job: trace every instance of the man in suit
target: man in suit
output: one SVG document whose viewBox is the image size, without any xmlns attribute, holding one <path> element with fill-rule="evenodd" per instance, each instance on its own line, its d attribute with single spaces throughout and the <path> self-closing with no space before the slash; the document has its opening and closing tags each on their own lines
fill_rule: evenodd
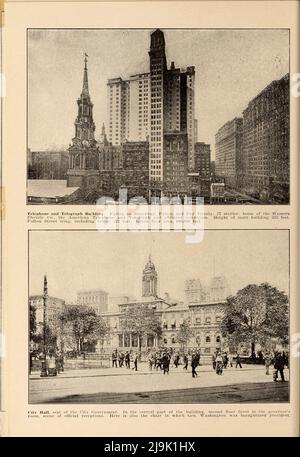
<svg viewBox="0 0 300 457">
<path fill-rule="evenodd" d="M 283 382 L 285 382 L 284 375 L 284 369 L 286 361 L 284 356 L 282 352 L 280 351 L 276 353 L 274 359 L 274 381 L 277 382 L 278 376 L 278 371 L 280 374 L 282 383 Z"/>
</svg>

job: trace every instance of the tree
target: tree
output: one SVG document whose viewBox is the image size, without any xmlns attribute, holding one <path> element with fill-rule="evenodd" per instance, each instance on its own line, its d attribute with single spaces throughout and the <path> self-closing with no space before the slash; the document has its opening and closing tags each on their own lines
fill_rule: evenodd
<svg viewBox="0 0 300 457">
<path fill-rule="evenodd" d="M 129 307 L 124 313 L 120 319 L 120 325 L 122 329 L 125 333 L 130 333 L 137 336 L 139 341 L 138 346 L 140 351 L 143 337 L 151 336 L 159 338 L 162 333 L 161 323 L 160 319 L 153 309 L 150 308 L 146 305 L 137 306 Z"/>
<path fill-rule="evenodd" d="M 191 326 L 191 322 L 190 319 L 185 319 L 181 325 L 176 335 L 176 340 L 181 346 L 183 350 L 189 341 L 194 335 L 194 333 Z"/>
<path fill-rule="evenodd" d="M 57 335 L 52 328 L 48 325 L 46 325 L 45 330 L 45 337 L 46 351 L 49 352 L 54 352 L 56 351 L 57 343 Z M 40 331 L 40 332 L 34 335 L 33 340 L 38 346 L 38 353 L 43 352 L 44 348 L 44 332 L 43 325 Z"/>
<path fill-rule="evenodd" d="M 34 338 L 36 334 L 37 329 L 36 320 L 36 307 L 31 304 L 30 303 L 29 313 L 30 311 L 29 318 L 29 323 L 30 337 L 30 341 L 34 341 Z"/>
<path fill-rule="evenodd" d="M 76 344 L 77 352 L 80 352 L 84 350 L 84 342 L 92 343 L 99 339 L 103 339 L 109 332 L 109 328 L 105 320 L 98 315 L 96 313 L 94 309 L 80 305 L 68 306 L 60 315 L 60 319 L 63 324 L 69 324 L 71 327 L 74 339 Z"/>
<path fill-rule="evenodd" d="M 226 301 L 225 312 L 221 325 L 222 334 L 234 345 L 238 345 L 243 342 L 251 344 L 252 355 L 255 350 L 255 344 L 259 342 L 264 348 L 273 337 L 285 344 L 288 340 L 288 298 L 285 293 L 266 283 L 258 285 L 251 284 L 238 291 L 236 295 L 228 297 Z"/>
</svg>

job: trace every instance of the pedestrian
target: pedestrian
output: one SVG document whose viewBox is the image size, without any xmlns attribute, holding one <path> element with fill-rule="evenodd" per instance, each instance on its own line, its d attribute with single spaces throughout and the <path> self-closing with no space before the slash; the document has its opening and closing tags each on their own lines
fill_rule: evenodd
<svg viewBox="0 0 300 457">
<path fill-rule="evenodd" d="M 133 357 L 133 361 L 134 365 L 133 369 L 134 371 L 138 371 L 138 355 L 136 352 Z"/>
<path fill-rule="evenodd" d="M 192 376 L 193 378 L 198 376 L 197 371 L 196 373 L 196 369 L 198 365 L 198 359 L 196 354 L 193 354 L 192 357 L 191 362 L 192 372 Z"/>
<path fill-rule="evenodd" d="M 214 372 L 216 368 L 216 360 L 217 354 L 215 351 L 212 355 L 212 365 Z"/>
<path fill-rule="evenodd" d="M 56 376 L 57 374 L 56 365 L 56 361 L 54 356 L 51 352 L 48 358 L 48 376 Z"/>
<path fill-rule="evenodd" d="M 219 352 L 216 357 L 216 374 L 221 375 L 222 375 L 223 369 L 223 358 Z"/>
<path fill-rule="evenodd" d="M 61 370 L 61 358 L 60 353 L 58 350 L 55 354 L 55 362 L 57 374 L 59 374 Z"/>
<path fill-rule="evenodd" d="M 149 366 L 149 370 L 150 368 L 151 372 L 154 364 L 154 358 L 152 353 L 150 353 L 149 356 L 148 360 Z"/>
<path fill-rule="evenodd" d="M 180 357 L 178 353 L 176 355 L 175 353 L 174 360 L 174 364 L 175 368 L 177 368 L 179 364 Z"/>
<path fill-rule="evenodd" d="M 116 350 L 112 352 L 112 367 L 117 367 L 117 350 Z"/>
<path fill-rule="evenodd" d="M 273 379 L 276 383 L 277 382 L 278 376 L 278 371 L 280 374 L 282 383 L 283 382 L 285 382 L 284 373 L 285 363 L 286 361 L 284 356 L 282 352 L 280 351 L 279 351 L 275 354 L 274 361 L 274 372 Z"/>
<path fill-rule="evenodd" d="M 161 363 L 162 361 L 163 374 L 169 374 L 169 368 L 170 362 L 170 358 L 168 353 L 164 353 L 162 357 Z"/>
<path fill-rule="evenodd" d="M 184 354 L 183 358 L 183 362 L 184 364 L 183 369 L 187 370 L 188 366 L 188 360 L 189 362 L 188 358 L 188 355 L 186 354 Z"/>
<path fill-rule="evenodd" d="M 239 353 L 237 353 L 236 358 L 236 363 L 235 367 L 236 369 L 239 365 L 240 368 L 242 368 L 241 361 Z"/>
<path fill-rule="evenodd" d="M 230 354 L 228 356 L 228 362 L 231 368 L 233 367 L 233 356 L 234 355 Z"/>
<path fill-rule="evenodd" d="M 272 363 L 272 358 L 270 354 L 270 353 L 267 352 L 265 355 L 264 359 L 266 371 L 266 375 L 269 375 L 269 369 Z"/>
<path fill-rule="evenodd" d="M 223 364 L 224 368 L 227 368 L 228 362 L 228 357 L 226 351 L 223 356 Z"/>
<path fill-rule="evenodd" d="M 126 351 L 125 358 L 125 365 L 127 369 L 130 369 L 130 355 L 128 351 Z"/>
</svg>

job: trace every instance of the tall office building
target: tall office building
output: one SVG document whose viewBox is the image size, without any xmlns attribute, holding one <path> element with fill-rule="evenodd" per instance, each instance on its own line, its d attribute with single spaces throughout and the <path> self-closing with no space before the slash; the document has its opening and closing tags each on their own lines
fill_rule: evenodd
<svg viewBox="0 0 300 457">
<path fill-rule="evenodd" d="M 121 79 L 123 78 L 114 78 L 108 80 L 107 87 L 108 85 L 108 114 L 109 120 L 108 141 L 115 145 L 120 145 L 129 137 L 129 110 L 130 109 L 129 100 L 130 95 L 129 82 Z"/>
<path fill-rule="evenodd" d="M 194 114 L 194 94 L 195 70 L 193 66 L 187 67 L 186 71 L 176 68 L 173 61 L 168 69 L 165 48 L 165 42 L 164 33 L 158 29 L 151 33 L 150 41 L 149 62 L 150 72 L 139 73 L 131 76 L 126 80 L 116 78 L 108 80 L 108 117 L 109 123 L 108 140 L 114 145 L 119 145 L 127 141 L 149 141 L 150 150 L 149 165 L 149 180 L 159 187 L 164 180 L 164 134 L 176 134 L 181 133 L 187 135 L 187 155 L 188 169 L 192 171 L 195 167 L 195 143 L 197 135 L 197 125 Z"/>
<path fill-rule="evenodd" d="M 242 172 L 241 186 L 244 191 L 251 194 L 259 194 L 260 198 L 268 200 L 270 199 L 281 202 L 288 202 L 289 196 L 289 75 L 285 75 L 284 77 L 271 83 L 252 100 L 250 102 L 243 113 L 243 128 L 244 132 L 243 139 Z"/>
<path fill-rule="evenodd" d="M 195 144 L 195 171 L 199 173 L 199 177 L 202 178 L 210 178 L 211 172 L 211 152 L 210 145 L 203 142 L 198 142 L 196 143 Z"/>
<path fill-rule="evenodd" d="M 146 141 L 150 133 L 150 77 L 149 73 L 143 73 L 130 76 L 130 78 L 128 82 L 130 95 L 129 98 L 129 109 L 128 113 L 129 119 L 129 126 L 128 141 Z"/>
<path fill-rule="evenodd" d="M 215 171 L 216 175 L 225 179 L 226 186 L 227 185 L 235 188 L 237 184 L 241 170 L 242 145 L 243 137 L 243 118 L 234 118 L 233 120 L 229 121 L 219 129 L 215 136 Z"/>
</svg>

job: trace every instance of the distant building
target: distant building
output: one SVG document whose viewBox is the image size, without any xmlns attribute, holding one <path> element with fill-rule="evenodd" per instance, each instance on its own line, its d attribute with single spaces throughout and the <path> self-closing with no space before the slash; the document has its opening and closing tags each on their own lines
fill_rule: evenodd
<svg viewBox="0 0 300 457">
<path fill-rule="evenodd" d="M 219 129 L 215 137 L 215 172 L 218 177 L 223 177 L 225 181 L 226 186 L 236 188 L 238 180 L 238 177 L 241 172 L 242 149 L 243 135 L 243 118 L 234 118 L 233 120 L 229 121 Z"/>
<path fill-rule="evenodd" d="M 196 143 L 195 144 L 195 171 L 198 172 L 200 177 L 203 178 L 210 178 L 211 174 L 211 152 L 210 145 L 203 142 L 198 142 Z"/>
<path fill-rule="evenodd" d="M 186 133 L 166 133 L 164 136 L 164 154 L 163 158 L 164 176 L 164 194 L 170 197 L 187 194 L 188 152 L 188 138 Z"/>
<path fill-rule="evenodd" d="M 47 295 L 47 324 L 55 333 L 60 324 L 59 317 L 65 307 L 65 300 L 51 296 Z M 31 295 L 29 298 L 29 304 L 34 307 L 35 311 L 36 323 L 37 327 L 37 331 L 41 333 L 43 329 L 43 324 L 44 322 L 43 317 L 44 295 Z"/>
<path fill-rule="evenodd" d="M 206 289 L 202 283 L 200 279 L 196 278 L 192 279 L 190 279 L 185 281 L 185 290 L 186 302 L 188 305 L 196 303 L 199 303 L 206 302 L 208 295 L 208 293 Z"/>
<path fill-rule="evenodd" d="M 66 179 L 68 166 L 69 162 L 69 156 L 67 151 L 34 151 L 28 150 L 28 165 L 27 169 L 28 173 L 28 179 L 36 179 L 59 180 Z"/>
<path fill-rule="evenodd" d="M 108 311 L 108 293 L 100 289 L 92 289 L 90 290 L 81 291 L 77 293 L 77 304 L 85 306 L 92 308 L 99 314 Z"/>
<path fill-rule="evenodd" d="M 252 195 L 259 196 L 262 200 L 271 201 L 282 203 L 288 203 L 289 199 L 289 161 L 290 157 L 289 136 L 289 74 L 279 80 L 275 80 L 270 84 L 251 101 L 243 113 L 243 146 L 241 180 L 240 184 L 243 191 Z"/>
<path fill-rule="evenodd" d="M 211 184 L 211 203 L 224 203 L 225 199 L 225 184 L 221 182 L 214 182 L 212 183 Z"/>
<path fill-rule="evenodd" d="M 108 117 L 109 121 L 108 140 L 114 145 L 119 145 L 129 137 L 129 118 L 130 106 L 129 102 L 130 92 L 130 88 L 129 81 L 125 81 L 118 77 L 118 78 L 109 79 L 107 84 L 108 88 Z"/>
</svg>

